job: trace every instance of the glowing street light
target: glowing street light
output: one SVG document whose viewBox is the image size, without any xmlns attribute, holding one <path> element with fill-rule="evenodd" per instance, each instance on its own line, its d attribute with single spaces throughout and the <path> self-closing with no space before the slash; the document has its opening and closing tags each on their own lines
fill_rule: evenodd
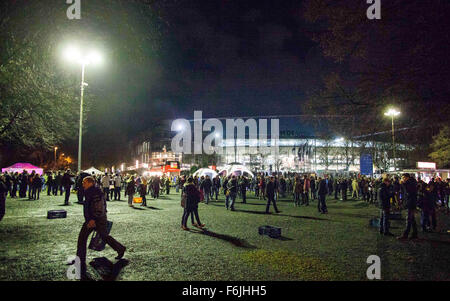
<svg viewBox="0 0 450 301">
<path fill-rule="evenodd" d="M 71 46 L 66 49 L 64 53 L 66 60 L 80 64 L 82 68 L 81 88 L 80 107 L 79 137 L 78 156 L 78 172 L 81 172 L 81 166 L 82 144 L 82 132 L 83 110 L 83 104 L 84 88 L 89 85 L 84 81 L 85 73 L 85 69 L 87 65 L 96 64 L 102 64 L 102 57 L 98 52 L 93 50 L 87 53 L 84 53 L 78 48 Z"/>
<path fill-rule="evenodd" d="M 400 113 L 400 112 L 393 108 L 391 108 L 386 112 L 383 114 L 386 116 L 391 117 L 392 123 L 392 137 L 393 155 L 394 167 L 394 171 L 396 171 L 396 156 L 395 151 L 396 153 L 395 142 L 395 134 L 394 121 L 394 117 L 397 117 Z"/>
<path fill-rule="evenodd" d="M 56 152 L 58 148 L 59 147 L 54 147 L 54 164 L 56 168 Z"/>
</svg>

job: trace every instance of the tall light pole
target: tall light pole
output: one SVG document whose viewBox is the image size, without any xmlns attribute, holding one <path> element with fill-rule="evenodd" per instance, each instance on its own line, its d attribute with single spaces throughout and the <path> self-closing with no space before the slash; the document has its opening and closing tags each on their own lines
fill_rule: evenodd
<svg viewBox="0 0 450 301">
<path fill-rule="evenodd" d="M 84 88 L 89 85 L 84 81 L 85 77 L 85 69 L 87 65 L 93 64 L 97 64 L 101 62 L 101 56 L 97 52 L 93 51 L 86 55 L 82 54 L 77 48 L 71 47 L 67 49 L 65 54 L 66 58 L 71 61 L 74 61 L 80 64 L 82 68 L 81 69 L 82 73 L 81 74 L 80 109 L 79 132 L 78 158 L 78 172 L 81 172 L 82 148 L 82 138 L 83 116 L 83 108 Z"/>
<path fill-rule="evenodd" d="M 387 116 L 391 117 L 392 125 L 392 139 L 393 155 L 394 167 L 394 171 L 396 171 L 396 155 L 395 138 L 395 134 L 394 121 L 394 117 L 398 116 L 401 113 L 395 109 L 392 108 L 383 114 L 386 116 Z"/>
<path fill-rule="evenodd" d="M 59 147 L 54 147 L 54 163 L 56 169 L 56 152 L 58 148 Z"/>
</svg>

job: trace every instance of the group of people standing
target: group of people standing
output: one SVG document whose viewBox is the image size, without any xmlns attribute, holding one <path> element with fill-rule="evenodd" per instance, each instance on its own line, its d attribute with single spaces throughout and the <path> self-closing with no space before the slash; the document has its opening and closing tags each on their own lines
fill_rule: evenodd
<svg viewBox="0 0 450 301">
<path fill-rule="evenodd" d="M 55 172 L 51 171 L 40 175 L 33 170 L 29 174 L 27 170 L 24 170 L 20 173 L 18 172 L 10 173 L 6 172 L 0 175 L 0 221 L 5 213 L 5 203 L 8 193 L 11 198 L 18 198 L 22 199 L 27 198 L 30 200 L 39 200 L 41 192 L 47 189 L 47 195 L 57 196 L 59 190 L 60 196 L 65 190 L 65 205 L 69 205 L 69 200 L 71 188 L 74 183 L 72 179 L 73 176 L 68 169 L 62 175 L 61 171 Z"/>
</svg>

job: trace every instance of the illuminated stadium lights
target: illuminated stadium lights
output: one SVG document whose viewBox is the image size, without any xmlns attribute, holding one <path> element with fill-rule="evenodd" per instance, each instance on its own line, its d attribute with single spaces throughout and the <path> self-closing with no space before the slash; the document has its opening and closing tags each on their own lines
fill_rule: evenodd
<svg viewBox="0 0 450 301">
<path fill-rule="evenodd" d="M 396 171 L 396 159 L 395 138 L 394 119 L 394 117 L 398 116 L 400 113 L 400 111 L 399 111 L 394 108 L 390 108 L 387 112 L 384 113 L 385 116 L 387 116 L 391 117 L 392 127 L 392 141 L 393 153 L 394 171 Z"/>
<path fill-rule="evenodd" d="M 80 109 L 79 134 L 78 159 L 78 172 L 81 172 L 82 146 L 82 137 L 83 115 L 83 104 L 84 88 L 89 85 L 84 81 L 85 75 L 85 68 L 87 65 L 94 64 L 98 65 L 102 63 L 102 58 L 98 51 L 92 50 L 85 55 L 78 47 L 70 46 L 65 49 L 64 56 L 66 60 L 71 62 L 75 62 L 81 65 L 82 69 L 81 84 Z"/>
</svg>

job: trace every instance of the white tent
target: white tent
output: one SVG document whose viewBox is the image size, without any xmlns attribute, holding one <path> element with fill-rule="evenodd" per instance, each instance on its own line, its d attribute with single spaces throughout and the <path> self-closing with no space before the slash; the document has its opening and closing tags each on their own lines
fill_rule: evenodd
<svg viewBox="0 0 450 301">
<path fill-rule="evenodd" d="M 103 175 L 104 173 L 94 167 L 90 167 L 89 169 L 85 170 L 84 171 L 84 172 L 90 174 L 88 175 L 92 175 L 93 172 L 95 176 L 96 175 Z"/>
<path fill-rule="evenodd" d="M 217 172 L 211 169 L 207 168 L 200 168 L 202 169 L 198 169 L 193 175 L 195 178 L 196 176 L 200 177 L 208 175 L 210 178 L 211 179 L 217 176 L 218 174 Z"/>
<path fill-rule="evenodd" d="M 237 176 L 244 175 L 244 176 L 253 178 L 254 176 L 254 174 L 245 166 L 243 165 L 234 164 L 230 165 L 227 165 L 219 171 L 219 174 L 228 176 L 233 174 Z"/>
</svg>

